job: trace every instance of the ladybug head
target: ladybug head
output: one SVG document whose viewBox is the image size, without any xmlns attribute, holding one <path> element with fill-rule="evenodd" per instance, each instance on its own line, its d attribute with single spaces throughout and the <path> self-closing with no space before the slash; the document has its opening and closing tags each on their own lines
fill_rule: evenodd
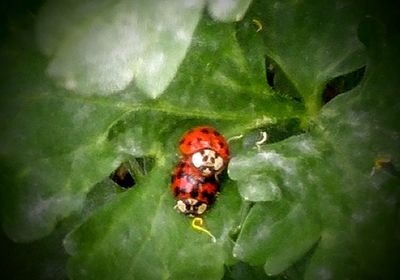
<svg viewBox="0 0 400 280">
<path fill-rule="evenodd" d="M 185 214 L 191 216 L 198 216 L 203 214 L 207 209 L 207 204 L 200 202 L 196 199 L 190 198 L 186 199 L 184 199 L 178 200 L 176 205 L 175 206 L 176 209 Z"/>
<path fill-rule="evenodd" d="M 192 155 L 191 159 L 193 166 L 197 168 L 201 173 L 203 176 L 208 177 L 215 174 L 219 174 L 224 168 L 225 164 L 223 158 L 217 153 L 213 150 L 209 149 L 204 149 L 197 152 Z"/>
</svg>

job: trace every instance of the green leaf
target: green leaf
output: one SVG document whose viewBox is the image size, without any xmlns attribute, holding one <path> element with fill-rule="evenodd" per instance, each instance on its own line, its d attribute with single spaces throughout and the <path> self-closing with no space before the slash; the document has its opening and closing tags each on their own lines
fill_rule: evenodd
<svg viewBox="0 0 400 280">
<path fill-rule="evenodd" d="M 239 259 L 254 265 L 263 265 L 267 274 L 275 275 L 287 269 L 313 248 L 303 274 L 306 279 L 326 278 L 331 279 L 373 277 L 389 278 L 395 276 L 395 265 L 391 258 L 395 259 L 400 242 L 396 236 L 397 206 L 400 197 L 398 165 L 399 155 L 398 137 L 400 130 L 396 117 L 400 112 L 397 88 L 399 83 L 394 66 L 398 58 L 398 38 L 383 42 L 379 40 L 369 47 L 368 71 L 362 85 L 328 103 L 322 110 L 309 132 L 265 147 L 257 151 L 244 150 L 231 160 L 229 171 L 231 178 L 236 179 L 245 199 L 249 191 L 254 192 L 253 202 L 267 192 L 272 192 L 277 184 L 282 192 L 282 200 L 267 202 L 258 202 L 251 208 L 233 251 Z M 368 35 L 380 38 L 379 32 Z M 382 167 L 379 161 L 385 162 L 387 167 Z M 258 176 L 265 180 L 261 185 L 260 180 Z"/>
<path fill-rule="evenodd" d="M 59 221 L 82 208 L 85 197 L 91 187 L 105 178 L 128 156 L 140 157 L 151 156 L 162 161 L 176 154 L 176 144 L 184 131 L 195 124 L 212 124 L 229 136 L 241 131 L 275 122 L 280 118 L 294 117 L 301 113 L 301 105 L 284 98 L 274 96 L 253 73 L 247 73 L 249 65 L 240 52 L 240 47 L 235 36 L 235 30 L 231 25 L 215 23 L 205 17 L 198 29 L 189 54 L 185 59 L 176 78 L 162 98 L 155 101 L 149 101 L 133 87 L 119 95 L 95 96 L 86 96 L 56 88 L 45 76 L 46 60 L 33 49 L 23 52 L 6 50 L 2 58 L 9 67 L 4 80 L 8 81 L 3 89 L 10 94 L 3 96 L 2 117 L 11 121 L 2 125 L 3 144 L 1 153 L 5 165 L 11 171 L 3 175 L 3 184 L 14 186 L 3 190 L 3 225 L 8 235 L 15 241 L 30 241 L 48 235 Z M 209 60 L 216 53 L 219 59 Z M 236 114 L 240 109 L 246 117 Z"/>
<path fill-rule="evenodd" d="M 329 79 L 357 69 L 365 64 L 365 48 L 357 38 L 357 30 L 359 22 L 364 14 L 359 5 L 355 5 L 353 2 L 341 1 L 270 1 L 266 4 L 261 1 L 256 1 L 249 12 L 249 17 L 260 22 L 263 27 L 260 31 L 265 43 L 267 56 L 277 64 L 302 98 L 307 109 L 308 115 L 314 116 L 321 107 L 321 96 L 324 85 Z"/>
<path fill-rule="evenodd" d="M 315 203 L 310 203 L 318 198 L 313 187 L 317 184 L 313 181 L 321 177 L 313 178 L 308 171 L 314 169 L 314 164 L 321 164 L 313 158 L 320 157 L 320 152 L 314 147 L 314 143 L 302 135 L 279 143 L 270 145 L 266 151 L 252 152 L 253 156 L 246 155 L 233 158 L 229 167 L 229 174 L 239 182 L 239 189 L 244 190 L 240 193 L 246 200 L 259 201 L 278 200 L 271 202 L 256 203 L 251 209 L 243 225 L 243 229 L 240 234 L 233 252 L 236 257 L 253 265 L 263 265 L 268 274 L 274 275 L 282 272 L 306 253 L 320 237 L 321 228 L 319 215 L 315 211 Z M 266 193 L 277 193 L 285 198 L 280 200 L 276 196 L 270 196 L 262 200 Z M 255 174 L 260 174 L 254 181 Z"/>
<path fill-rule="evenodd" d="M 1 52 L 2 68 L 0 126 L 2 143 L 0 147 L 1 223 L 8 237 L 17 242 L 36 241 L 30 245 L 14 245 L 6 248 L 22 247 L 25 263 L 31 263 L 30 249 L 55 247 L 55 251 L 43 249 L 42 255 L 48 254 L 50 258 L 61 245 L 58 229 L 69 232 L 63 244 L 70 255 L 66 269 L 71 278 L 174 279 L 329 278 L 395 278 L 400 243 L 398 237 L 399 169 L 398 80 L 397 73 L 399 41 L 391 18 L 379 15 L 386 8 L 372 9 L 369 3 L 313 1 L 307 3 L 295 1 L 208 1 L 207 11 L 202 14 L 205 2 L 169 1 L 95 2 L 87 0 L 45 4 L 36 17 L 30 17 L 26 26 L 32 26 L 35 18 L 36 33 L 14 25 Z M 215 244 L 207 234 L 191 228 L 191 220 L 173 210 L 175 201 L 170 189 L 170 174 L 179 160 L 177 145 L 182 133 L 196 125 L 213 125 L 230 140 L 231 160 L 227 173 L 220 176 L 221 192 L 216 202 L 203 217 L 206 227 L 216 238 Z M 150 159 L 152 166 L 130 171 L 135 183 L 131 189 L 123 190 L 108 179 L 119 165 L 134 160 Z M 353 83 L 354 88 L 334 98 L 322 107 L 324 85 L 336 78 L 348 79 L 354 71 L 365 68 L 364 76 Z M 161 52 L 169 62 L 150 74 L 151 60 Z M 179 41 L 179 34 L 174 27 L 182 27 L 187 40 Z M 261 132 L 268 132 L 267 144 L 260 143 Z M 131 34 L 122 32 L 130 27 L 140 35 L 138 39 Z M 35 35 L 44 58 L 33 46 Z M 46 269 L 50 278 L 63 277 Z M 32 276 L 28 272 L 19 274 L 23 279 Z M 221 4 L 232 4 L 230 9 L 223 10 Z M 136 46 L 146 47 L 140 54 Z M 129 44 L 137 39 L 140 45 Z"/>
<path fill-rule="evenodd" d="M 8 187 L 5 195 L 8 199 L 4 201 L 5 214 L 3 221 L 6 230 L 14 240 L 23 241 L 36 239 L 52 231 L 56 222 L 81 206 L 84 198 L 81 194 L 88 191 L 96 180 L 107 175 L 117 163 L 118 159 L 106 141 L 104 132 L 108 127 L 122 112 L 117 108 L 111 108 L 106 105 L 86 103 L 82 104 L 81 100 L 45 90 L 44 92 L 32 98 L 14 97 L 11 105 L 19 110 L 8 111 L 5 117 L 12 118 L 13 122 L 6 124 L 3 131 L 7 131 L 7 137 L 3 138 L 2 154 L 7 155 L 8 161 L 6 165 L 13 170 L 9 173 L 4 175 Z"/>
<path fill-rule="evenodd" d="M 209 236 L 190 227 L 191 220 L 177 213 L 172 207 L 174 202 L 169 190 L 164 184 L 169 178 L 169 171 L 173 167 L 169 163 L 154 168 L 148 179 L 123 194 L 99 211 L 80 227 L 69 235 L 64 244 L 72 257 L 69 263 L 70 273 L 73 278 L 91 278 L 95 279 L 99 277 L 109 278 L 115 277 L 122 279 L 140 278 L 145 279 L 159 279 L 163 278 L 186 279 L 200 275 L 208 279 L 220 279 L 223 275 L 223 263 L 229 262 L 232 245 L 229 229 L 238 225 L 238 212 L 240 208 L 240 200 L 237 195 L 235 185 L 230 182 L 224 183 L 224 191 L 218 198 L 218 202 L 205 220 L 205 227 L 217 238 L 217 242 L 213 243 Z"/>
<path fill-rule="evenodd" d="M 253 280 L 262 279 L 274 279 L 273 277 L 269 278 L 266 276 L 264 271 L 262 267 L 254 267 L 242 262 L 239 262 L 233 266 L 228 268 L 224 278 L 222 279 L 226 280 L 231 279 L 238 280 L 255 279 Z M 285 278 L 283 277 L 282 277 L 283 280 Z M 281 278 L 276 278 L 276 279 L 280 279 Z"/>
<path fill-rule="evenodd" d="M 132 81 L 149 96 L 154 98 L 162 94 L 175 75 L 178 68 L 185 55 L 190 43 L 193 32 L 200 18 L 203 7 L 203 1 L 186 1 L 182 0 L 164 1 L 110 1 L 106 0 L 98 2 L 86 1 L 65 0 L 56 2 L 48 1 L 41 10 L 37 24 L 37 39 L 42 52 L 51 57 L 47 70 L 48 75 L 57 81 L 64 88 L 86 94 L 92 94 L 109 95 L 125 89 Z"/>
</svg>

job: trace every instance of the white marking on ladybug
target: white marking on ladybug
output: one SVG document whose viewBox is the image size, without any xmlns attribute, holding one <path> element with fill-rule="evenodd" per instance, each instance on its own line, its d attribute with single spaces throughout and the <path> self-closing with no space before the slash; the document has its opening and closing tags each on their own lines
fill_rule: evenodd
<svg viewBox="0 0 400 280">
<path fill-rule="evenodd" d="M 197 204 L 198 200 L 190 198 L 189 198 L 185 200 L 189 203 L 187 204 L 192 206 Z"/>
<path fill-rule="evenodd" d="M 186 211 L 186 205 L 182 200 L 178 200 L 175 206 L 173 207 L 179 210 L 180 212 L 185 213 Z"/>
<path fill-rule="evenodd" d="M 196 204 L 200 203 L 195 199 L 189 198 L 182 200 L 178 200 L 174 208 L 179 210 L 180 212 L 185 214 L 189 214 L 189 216 L 193 216 L 192 213 L 199 215 L 203 214 L 207 209 L 207 204 L 203 203 L 199 205 Z"/>
<path fill-rule="evenodd" d="M 205 149 L 200 151 L 193 154 L 192 157 L 192 164 L 201 171 L 203 175 L 207 176 L 211 175 L 213 171 L 216 172 L 221 171 L 223 168 L 224 162 L 222 157 L 217 154 L 214 150 L 209 149 Z"/>
<path fill-rule="evenodd" d="M 197 210 L 197 214 L 200 215 L 204 213 L 207 209 L 207 204 L 203 203 L 199 206 L 198 206 Z"/>
</svg>

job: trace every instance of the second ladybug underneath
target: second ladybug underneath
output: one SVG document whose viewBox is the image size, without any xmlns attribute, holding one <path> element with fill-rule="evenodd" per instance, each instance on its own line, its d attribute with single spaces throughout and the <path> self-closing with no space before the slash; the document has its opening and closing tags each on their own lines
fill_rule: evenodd
<svg viewBox="0 0 400 280">
<path fill-rule="evenodd" d="M 198 216 L 204 213 L 207 209 L 209 205 L 213 204 L 214 201 L 219 190 L 219 184 L 215 176 L 207 177 L 202 176 L 197 170 L 193 168 L 188 160 L 184 159 L 183 158 L 177 166 L 171 178 L 172 188 L 173 193 L 177 201 L 175 208 L 185 214 L 193 216 Z"/>
</svg>

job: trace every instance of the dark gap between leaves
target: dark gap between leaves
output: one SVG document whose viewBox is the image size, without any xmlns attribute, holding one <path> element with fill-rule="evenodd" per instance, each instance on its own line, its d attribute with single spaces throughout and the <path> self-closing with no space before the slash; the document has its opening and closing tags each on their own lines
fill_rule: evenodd
<svg viewBox="0 0 400 280">
<path fill-rule="evenodd" d="M 107 140 L 109 141 L 113 140 L 113 139 L 118 137 L 118 135 L 123 134 L 127 129 L 127 125 L 125 120 L 119 120 L 110 128 L 107 136 Z"/>
<path fill-rule="evenodd" d="M 120 164 L 110 175 L 110 179 L 116 183 L 119 187 L 126 189 L 131 188 L 136 185 L 137 181 L 142 177 L 146 175 L 152 168 L 154 164 L 154 159 L 147 157 L 141 158 L 134 158 Z"/>
<path fill-rule="evenodd" d="M 364 66 L 354 71 L 337 77 L 328 82 L 326 85 L 322 95 L 323 104 L 325 104 L 337 96 L 345 92 L 347 92 L 353 89 L 359 85 L 364 76 L 366 67 Z"/>
<path fill-rule="evenodd" d="M 130 188 L 134 186 L 135 184 L 135 180 L 129 170 L 127 166 L 127 163 L 121 163 L 119 167 L 114 171 L 111 173 L 110 178 L 117 184 L 121 187 L 124 188 Z"/>
<path fill-rule="evenodd" d="M 302 100 L 292 82 L 287 78 L 285 74 L 279 66 L 271 58 L 267 57 L 265 59 L 265 78 L 268 85 L 279 94 L 283 96 L 289 97 L 294 100 L 300 102 Z"/>
<path fill-rule="evenodd" d="M 266 127 L 264 131 L 266 131 L 268 135 L 268 138 L 267 143 L 272 143 L 279 142 L 285 139 L 295 135 L 300 135 L 298 134 L 304 133 L 304 131 L 301 127 L 301 123 L 299 119 L 287 119 L 275 124 L 271 124 Z"/>
<path fill-rule="evenodd" d="M 265 63 L 266 73 L 266 80 L 268 84 L 271 88 L 274 88 L 275 69 L 274 65 L 272 63 L 268 63 L 266 59 Z"/>
<path fill-rule="evenodd" d="M 275 277 L 273 276 L 269 277 L 266 275 L 264 269 L 262 265 L 257 266 L 255 265 L 251 265 L 245 262 L 239 261 L 238 261 L 232 265 L 225 265 L 225 275 L 223 279 L 268 279 L 273 280 L 284 279 L 280 277 L 281 276 Z"/>
<path fill-rule="evenodd" d="M 241 214 L 240 226 L 230 230 L 229 234 L 229 238 L 234 242 L 236 242 L 241 232 L 241 230 L 250 211 L 256 204 L 256 202 L 249 201 L 245 201 L 242 207 Z"/>
<path fill-rule="evenodd" d="M 87 195 L 82 211 L 78 215 L 77 219 L 84 220 L 98 210 L 115 199 L 120 194 L 136 186 L 154 166 L 154 158 L 147 157 L 137 158 L 131 157 L 120 163 L 118 167 L 108 176 L 101 181 L 95 184 Z"/>
</svg>

